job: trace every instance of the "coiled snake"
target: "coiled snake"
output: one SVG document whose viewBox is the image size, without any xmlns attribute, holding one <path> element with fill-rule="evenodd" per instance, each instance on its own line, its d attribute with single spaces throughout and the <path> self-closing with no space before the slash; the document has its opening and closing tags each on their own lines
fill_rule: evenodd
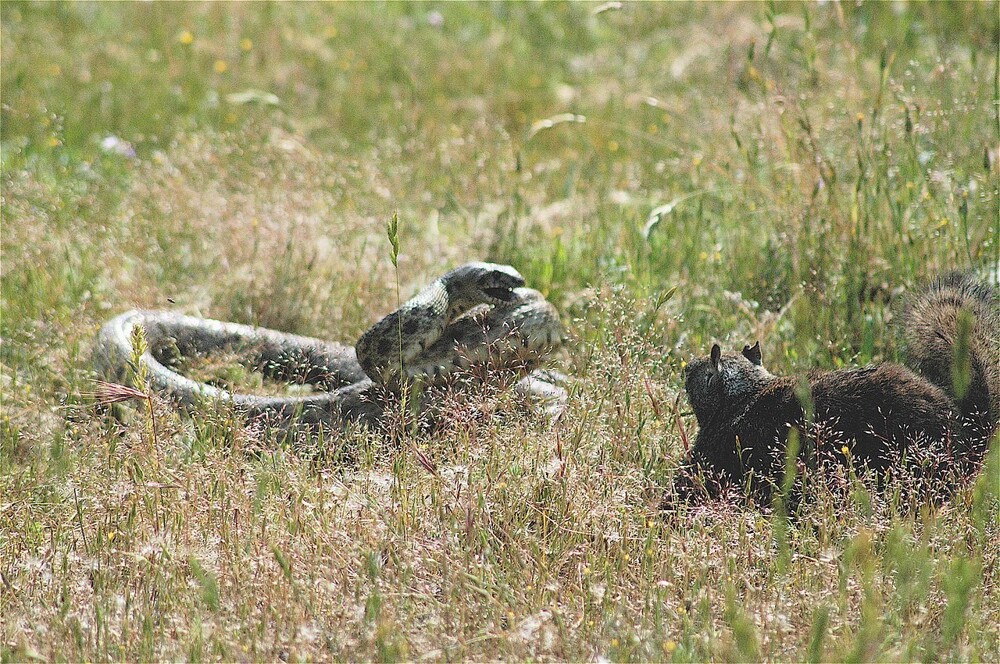
<svg viewBox="0 0 1000 664">
<path fill-rule="evenodd" d="M 285 429 L 297 426 L 336 428 L 354 420 L 371 424 L 383 421 L 387 396 L 399 395 L 404 386 L 418 380 L 426 386 L 469 385 L 470 366 L 501 368 L 517 377 L 516 391 L 546 403 L 550 411 L 558 411 L 566 399 L 558 374 L 539 369 L 540 364 L 562 341 L 562 328 L 555 308 L 536 290 L 524 287 L 524 279 L 512 266 L 477 262 L 463 265 L 441 276 L 365 332 L 354 347 L 252 326 L 187 316 L 172 312 L 133 310 L 118 316 L 101 327 L 95 347 L 95 366 L 101 377 L 124 383 L 133 356 L 131 335 L 134 325 L 143 325 L 149 350 L 140 359 L 152 390 L 187 408 L 209 399 L 229 402 L 249 420 L 261 419 Z M 169 367 L 178 357 L 207 354 L 224 350 L 241 352 L 255 369 L 274 379 L 313 385 L 324 393 L 305 396 L 263 396 L 235 393 L 183 376 Z"/>
</svg>

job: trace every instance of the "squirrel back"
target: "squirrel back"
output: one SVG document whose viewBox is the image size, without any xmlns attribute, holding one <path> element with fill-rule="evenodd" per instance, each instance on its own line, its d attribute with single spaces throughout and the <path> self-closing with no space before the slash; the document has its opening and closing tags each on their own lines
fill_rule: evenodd
<svg viewBox="0 0 1000 664">
<path fill-rule="evenodd" d="M 907 364 L 947 393 L 957 406 L 967 436 L 980 436 L 985 445 L 1000 421 L 1000 292 L 989 284 L 962 273 L 951 273 L 937 279 L 927 288 L 911 300 L 904 310 L 901 323 L 904 352 Z"/>
<path fill-rule="evenodd" d="M 908 469 L 931 467 L 938 485 L 968 474 L 979 465 L 1000 422 L 1000 303 L 996 289 L 967 275 L 951 274 L 940 278 L 912 299 L 901 317 L 905 352 L 909 367 L 889 362 L 857 369 L 810 373 L 801 378 L 776 376 L 764 369 L 759 343 L 738 353 L 724 353 L 715 344 L 709 357 L 693 361 L 685 368 L 685 388 L 699 425 L 698 435 L 676 483 L 674 495 L 685 500 L 706 493 L 717 495 L 724 489 L 749 489 L 759 500 L 768 501 L 773 487 L 782 481 L 789 429 L 797 428 L 803 443 L 800 454 L 823 462 L 852 463 L 881 477 L 895 472 L 904 459 Z"/>
</svg>

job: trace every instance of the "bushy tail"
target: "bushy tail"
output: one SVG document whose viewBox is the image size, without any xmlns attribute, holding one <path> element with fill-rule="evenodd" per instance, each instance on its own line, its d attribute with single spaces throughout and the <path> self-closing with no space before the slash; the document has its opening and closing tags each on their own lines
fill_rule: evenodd
<svg viewBox="0 0 1000 664">
<path fill-rule="evenodd" d="M 985 282 L 965 273 L 951 273 L 939 278 L 910 302 L 902 317 L 904 349 L 910 366 L 946 391 L 956 403 L 968 439 L 980 452 L 984 452 L 1000 421 L 1000 290 Z"/>
</svg>

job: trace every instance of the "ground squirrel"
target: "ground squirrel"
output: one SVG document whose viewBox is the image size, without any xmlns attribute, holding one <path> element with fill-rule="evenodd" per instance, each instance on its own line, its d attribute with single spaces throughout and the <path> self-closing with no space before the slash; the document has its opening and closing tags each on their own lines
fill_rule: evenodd
<svg viewBox="0 0 1000 664">
<path fill-rule="evenodd" d="M 940 278 L 912 299 L 901 315 L 901 336 L 908 366 L 888 362 L 856 369 L 809 373 L 803 378 L 774 376 L 764 368 L 759 343 L 745 347 L 741 353 L 723 354 L 715 344 L 709 357 L 693 361 L 685 368 L 685 388 L 699 425 L 697 437 L 663 506 L 734 492 L 766 506 L 785 475 L 789 431 L 793 429 L 800 448 L 795 463 L 800 471 L 823 470 L 822 476 L 849 466 L 877 481 L 906 472 L 905 486 L 924 496 L 951 488 L 955 480 L 972 475 L 981 463 L 1000 421 L 1000 293 L 988 284 L 958 273 Z"/>
</svg>

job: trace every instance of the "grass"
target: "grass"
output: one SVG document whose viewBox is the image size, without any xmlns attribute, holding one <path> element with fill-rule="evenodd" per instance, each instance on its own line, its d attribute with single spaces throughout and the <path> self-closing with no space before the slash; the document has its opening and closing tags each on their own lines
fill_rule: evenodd
<svg viewBox="0 0 1000 664">
<path fill-rule="evenodd" d="M 2 3 L 2 283 L 0 287 L 0 659 L 266 659 L 991 660 L 1000 649 L 997 445 L 979 479 L 942 508 L 904 515 L 858 488 L 849 504 L 820 499 L 800 526 L 750 512 L 715 507 L 663 521 L 654 509 L 683 452 L 680 364 L 718 341 L 731 348 L 761 338 L 765 362 L 780 374 L 896 358 L 891 311 L 902 293 L 942 270 L 996 266 L 1000 260 L 998 3 L 633 4 L 601 11 L 587 4 L 187 5 Z M 331 451 L 351 449 L 349 466 L 262 445 L 269 435 L 209 409 L 186 420 L 155 399 L 157 449 L 150 448 L 145 407 L 120 424 L 92 406 L 91 343 L 101 322 L 130 307 L 169 308 L 349 342 L 409 294 L 447 268 L 474 258 L 511 263 L 558 306 L 572 339 L 555 365 L 576 377 L 569 413 L 559 422 L 489 407 L 433 436 L 415 434 L 403 447 L 358 430 L 322 442 Z M 398 212 L 398 254 L 391 257 L 385 225 Z"/>
</svg>

